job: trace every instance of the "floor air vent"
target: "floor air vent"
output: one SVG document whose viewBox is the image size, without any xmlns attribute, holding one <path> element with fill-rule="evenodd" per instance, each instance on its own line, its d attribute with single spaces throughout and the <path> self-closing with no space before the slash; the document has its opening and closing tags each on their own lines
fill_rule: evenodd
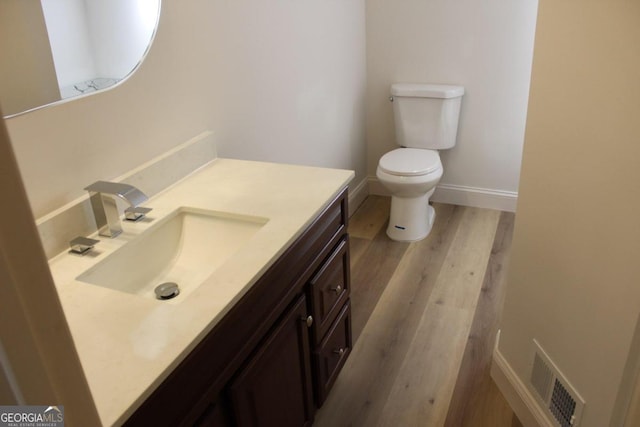
<svg viewBox="0 0 640 427">
<path fill-rule="evenodd" d="M 536 340 L 534 340 L 535 350 L 533 365 L 530 381 L 536 396 L 545 409 L 546 408 L 553 421 L 555 421 L 559 427 L 578 427 L 584 406 L 584 401 L 549 358 Z"/>
</svg>

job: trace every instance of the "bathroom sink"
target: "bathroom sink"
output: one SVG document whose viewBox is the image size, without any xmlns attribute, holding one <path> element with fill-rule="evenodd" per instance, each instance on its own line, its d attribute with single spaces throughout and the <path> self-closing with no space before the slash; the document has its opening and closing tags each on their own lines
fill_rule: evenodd
<svg viewBox="0 0 640 427">
<path fill-rule="evenodd" d="M 257 231 L 267 223 L 267 218 L 245 216 L 186 207 L 182 207 L 173 212 L 121 247 L 94 266 L 77 277 L 79 281 L 150 298 L 158 298 L 154 290 L 160 285 L 173 282 L 178 285 L 180 292 L 172 301 L 178 302 L 198 286 L 235 253 L 244 246 Z"/>
</svg>

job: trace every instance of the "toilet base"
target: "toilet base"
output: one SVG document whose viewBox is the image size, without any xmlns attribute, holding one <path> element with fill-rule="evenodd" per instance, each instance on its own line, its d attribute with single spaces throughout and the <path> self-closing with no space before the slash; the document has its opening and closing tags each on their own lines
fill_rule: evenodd
<svg viewBox="0 0 640 427">
<path fill-rule="evenodd" d="M 429 197 L 434 191 L 430 191 L 425 196 L 408 198 L 402 197 L 392 196 L 389 224 L 387 228 L 387 234 L 392 240 L 408 242 L 418 241 L 427 237 L 430 232 L 435 219 L 435 211 L 433 207 L 429 205 Z"/>
</svg>

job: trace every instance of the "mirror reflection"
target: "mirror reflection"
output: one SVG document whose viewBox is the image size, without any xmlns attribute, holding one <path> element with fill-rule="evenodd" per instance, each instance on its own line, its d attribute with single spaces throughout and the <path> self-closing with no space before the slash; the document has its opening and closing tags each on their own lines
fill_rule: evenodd
<svg viewBox="0 0 640 427">
<path fill-rule="evenodd" d="M 113 86 L 128 76 L 139 64 L 149 47 L 158 22 L 161 0 L 0 0 L 0 104 L 6 117 L 71 98 L 91 93 Z"/>
</svg>

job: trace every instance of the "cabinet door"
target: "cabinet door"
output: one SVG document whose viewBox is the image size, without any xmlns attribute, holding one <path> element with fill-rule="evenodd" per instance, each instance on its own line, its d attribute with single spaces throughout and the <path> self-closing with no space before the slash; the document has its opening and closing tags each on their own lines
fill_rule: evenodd
<svg viewBox="0 0 640 427">
<path fill-rule="evenodd" d="M 196 421 L 193 425 L 195 427 L 231 427 L 232 425 L 226 413 L 222 402 L 217 402 L 214 404 L 209 405 L 206 409 Z"/>
<path fill-rule="evenodd" d="M 313 420 L 312 380 L 311 376 L 306 303 L 302 295 L 282 319 L 230 385 L 230 394 L 235 420 L 238 426 L 295 427 L 310 426 Z"/>
</svg>

